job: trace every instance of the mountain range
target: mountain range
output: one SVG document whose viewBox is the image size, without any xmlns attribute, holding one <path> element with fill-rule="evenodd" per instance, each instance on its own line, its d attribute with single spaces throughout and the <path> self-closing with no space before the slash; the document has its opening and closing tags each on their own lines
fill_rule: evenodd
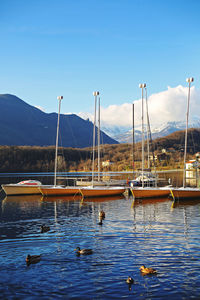
<svg viewBox="0 0 200 300">
<path fill-rule="evenodd" d="M 176 122 L 169 122 L 158 125 L 151 128 L 151 133 L 152 139 L 154 139 L 167 136 L 174 132 L 182 130 L 185 130 L 185 122 L 178 121 Z M 129 130 L 124 132 L 119 133 L 117 130 L 115 135 L 115 131 L 112 131 L 112 137 L 120 143 L 132 143 L 133 139 L 133 130 Z M 134 138 L 135 142 L 141 141 L 142 139 L 142 132 L 140 127 L 136 127 L 134 131 Z M 197 119 L 190 121 L 188 127 L 191 128 L 200 128 L 200 119 Z M 108 132 L 111 132 L 110 128 Z M 107 132 L 106 130 L 105 128 L 105 132 Z M 145 136 L 146 138 L 146 134 L 145 132 Z"/>
<path fill-rule="evenodd" d="M 21 146 L 25 145 L 30 146 L 50 146 L 55 145 L 57 122 L 58 113 L 46 113 L 35 107 L 30 105 L 21 99 L 13 95 L 7 94 L 2 94 L 0 97 L 0 145 L 12 145 Z M 93 123 L 88 119 L 84 119 L 74 114 L 67 115 L 62 113 L 60 116 L 60 133 L 59 146 L 77 148 L 91 147 L 93 138 Z M 101 143 L 107 144 L 132 143 L 133 137 L 133 131 L 127 128 L 116 126 L 110 126 L 106 127 L 105 124 L 101 132 Z M 178 122 L 170 122 L 151 127 L 151 133 L 153 139 L 167 136 L 174 132 L 185 129 L 185 122 L 176 121 Z M 141 141 L 142 136 L 141 127 L 137 126 L 134 131 L 134 136 L 135 142 Z M 196 119 L 189 122 L 189 128 L 200 128 L 200 119 Z"/>
<path fill-rule="evenodd" d="M 25 145 L 30 146 L 48 146 L 55 145 L 58 113 L 46 113 L 35 107 L 28 104 L 20 98 L 10 94 L 0 94 L 0 145 L 10 145 L 21 146 Z M 93 124 L 88 120 L 84 120 L 73 113 L 69 115 L 60 114 L 59 144 L 59 146 L 66 147 L 80 148 L 91 147 L 93 139 Z M 118 142 L 103 132 L 101 132 L 101 143 L 108 144 L 117 144 Z"/>
</svg>

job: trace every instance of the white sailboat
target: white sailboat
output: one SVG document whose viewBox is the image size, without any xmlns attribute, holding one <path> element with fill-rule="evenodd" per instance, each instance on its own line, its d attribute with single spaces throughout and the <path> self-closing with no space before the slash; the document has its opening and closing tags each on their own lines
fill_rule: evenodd
<svg viewBox="0 0 200 300">
<path fill-rule="evenodd" d="M 185 140 L 184 159 L 183 181 L 183 186 L 179 188 L 172 188 L 171 190 L 171 194 L 174 200 L 177 199 L 186 199 L 199 198 L 200 200 L 200 189 L 198 188 L 196 188 L 186 187 L 186 165 L 187 147 L 187 141 L 188 127 L 189 113 L 190 95 L 190 91 L 191 83 L 195 80 L 191 77 L 186 79 L 189 85 L 188 90 L 187 108 L 186 117 L 186 121 Z"/>
<path fill-rule="evenodd" d="M 88 197 L 101 197 L 112 196 L 121 195 L 125 192 L 125 188 L 121 186 L 112 186 L 112 187 L 107 185 L 101 186 L 99 183 L 98 186 L 94 185 L 94 171 L 95 141 L 95 133 L 96 115 L 96 111 L 97 97 L 99 94 L 98 90 L 92 94 L 95 96 L 95 105 L 94 118 L 93 137 L 93 152 L 92 171 L 92 184 L 89 186 L 84 187 L 80 188 L 80 191 L 83 197 L 83 198 Z M 100 145 L 100 99 L 99 97 L 98 123 L 99 121 L 98 130 L 98 182 L 100 182 L 100 153 L 99 149 Z"/>
<path fill-rule="evenodd" d="M 40 191 L 43 196 L 47 196 L 64 195 L 75 195 L 80 193 L 80 191 L 78 187 L 68 186 L 63 186 L 57 185 L 57 181 L 56 183 L 57 177 L 57 162 L 58 144 L 59 129 L 60 115 L 61 101 L 63 98 L 63 96 L 58 96 L 57 98 L 59 101 L 59 107 L 58 114 L 57 127 L 56 142 L 55 157 L 54 176 L 54 184 L 53 186 L 47 185 L 41 185 L 39 188 Z"/>
<path fill-rule="evenodd" d="M 155 183 L 155 187 L 147 186 L 145 186 L 145 180 L 144 159 L 144 108 L 143 91 L 144 87 L 146 90 L 146 84 L 144 83 L 142 84 L 139 85 L 139 86 L 142 90 L 142 169 L 140 178 L 142 185 L 141 187 L 134 187 L 134 185 L 131 189 L 132 194 L 134 198 L 148 198 L 161 197 L 165 197 L 169 196 L 170 192 L 170 188 L 168 187 L 157 187 L 157 179 L 156 181 L 154 176 Z M 149 121 L 147 117 L 147 121 L 149 124 Z"/>
<path fill-rule="evenodd" d="M 26 180 L 22 181 L 18 182 L 20 183 L 2 184 L 2 189 L 3 189 L 7 196 L 24 195 L 28 195 L 41 194 L 39 187 L 41 186 L 41 182 L 36 180 Z"/>
</svg>

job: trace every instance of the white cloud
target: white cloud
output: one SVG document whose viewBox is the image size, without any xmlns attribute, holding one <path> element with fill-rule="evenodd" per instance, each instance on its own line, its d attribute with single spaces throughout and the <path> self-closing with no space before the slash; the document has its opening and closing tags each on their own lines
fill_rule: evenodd
<svg viewBox="0 0 200 300">
<path fill-rule="evenodd" d="M 150 95 L 148 99 L 148 107 L 150 122 L 152 125 L 159 124 L 172 121 L 185 121 L 186 117 L 187 102 L 188 92 L 188 87 L 184 87 L 180 85 L 173 88 L 169 87 L 164 91 L 154 94 Z M 102 126 L 111 126 L 132 127 L 132 103 L 125 103 L 121 105 L 111 105 L 105 108 L 101 106 L 101 122 Z M 199 117 L 200 109 L 200 91 L 195 89 L 195 87 L 191 87 L 190 108 L 190 118 L 197 116 Z M 134 101 L 134 117 L 136 126 L 141 124 L 141 99 Z M 77 114 L 84 119 L 88 118 L 93 121 L 93 116 L 90 114 L 82 113 Z M 144 112 L 146 115 L 146 103 L 144 98 Z"/>
</svg>

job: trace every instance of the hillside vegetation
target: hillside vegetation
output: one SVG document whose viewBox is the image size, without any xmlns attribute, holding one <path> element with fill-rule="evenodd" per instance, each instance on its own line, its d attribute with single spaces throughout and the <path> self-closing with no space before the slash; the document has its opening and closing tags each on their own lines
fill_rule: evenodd
<svg viewBox="0 0 200 300">
<path fill-rule="evenodd" d="M 19 146 L 0 146 L 0 172 L 54 172 L 55 147 L 41 147 Z M 183 164 L 183 157 L 185 137 L 184 131 L 180 131 L 172 133 L 168 136 L 154 140 L 150 147 L 153 151 L 156 158 L 155 163 L 158 169 L 171 168 L 181 168 Z M 116 145 L 107 145 L 101 146 L 101 162 L 109 161 L 112 162 L 103 168 L 104 171 L 124 171 L 133 169 L 133 144 L 118 144 Z M 58 157 L 58 171 L 91 171 L 92 148 L 79 149 L 75 148 L 59 148 Z M 189 129 L 188 134 L 188 158 L 194 158 L 194 154 L 200 151 L 200 129 Z M 135 170 L 141 168 L 141 142 L 135 144 L 134 151 Z M 151 153 L 151 165 L 153 165 L 153 157 Z M 95 160 L 95 165 L 97 165 L 97 158 Z"/>
</svg>

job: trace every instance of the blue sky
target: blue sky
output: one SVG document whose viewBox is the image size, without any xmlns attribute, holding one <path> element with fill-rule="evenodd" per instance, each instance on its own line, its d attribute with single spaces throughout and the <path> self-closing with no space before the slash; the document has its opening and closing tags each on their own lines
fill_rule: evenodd
<svg viewBox="0 0 200 300">
<path fill-rule="evenodd" d="M 64 95 L 61 109 L 63 113 L 72 112 L 76 113 L 83 112 L 93 113 L 94 101 L 92 92 L 99 89 L 103 108 L 113 105 L 121 107 L 125 103 L 131 103 L 141 97 L 141 91 L 138 86 L 142 81 L 147 83 L 149 95 L 165 92 L 168 87 L 186 86 L 185 78 L 192 75 L 195 79 L 195 89 L 200 85 L 200 0 L 74 0 L 0 0 L 0 35 L 1 39 L 0 56 L 0 94 L 8 93 L 16 95 L 31 105 L 42 107 L 47 112 L 53 112 L 58 110 L 57 95 Z"/>
</svg>

